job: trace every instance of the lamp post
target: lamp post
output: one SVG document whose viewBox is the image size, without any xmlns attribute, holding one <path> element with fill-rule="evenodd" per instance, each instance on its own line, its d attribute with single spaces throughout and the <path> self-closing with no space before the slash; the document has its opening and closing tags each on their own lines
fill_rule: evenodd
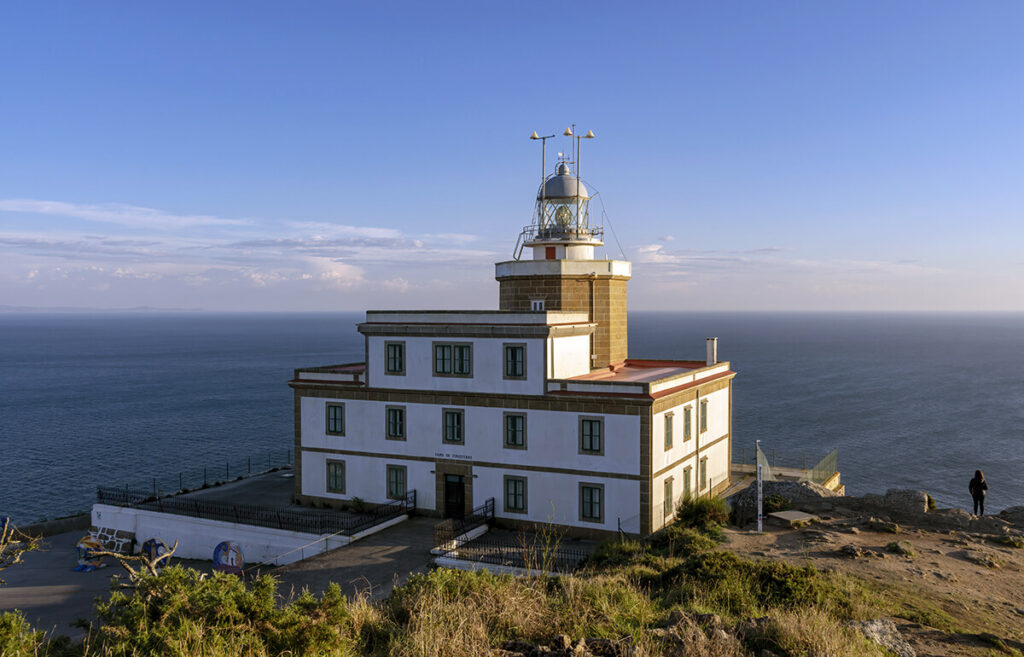
<svg viewBox="0 0 1024 657">
<path fill-rule="evenodd" d="M 544 208 L 544 192 L 545 194 L 544 184 L 546 176 L 546 139 L 555 137 L 555 135 L 542 136 L 538 136 L 537 132 L 533 131 L 529 138 L 532 140 L 542 140 L 542 166 L 541 189 L 541 208 Z"/>
</svg>

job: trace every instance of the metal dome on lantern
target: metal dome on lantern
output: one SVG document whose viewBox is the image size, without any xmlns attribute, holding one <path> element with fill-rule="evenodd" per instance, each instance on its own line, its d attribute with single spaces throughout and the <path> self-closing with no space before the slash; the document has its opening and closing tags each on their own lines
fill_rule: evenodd
<svg viewBox="0 0 1024 657">
<path fill-rule="evenodd" d="M 564 130 L 563 135 L 570 138 L 571 154 L 567 156 L 560 152 L 554 173 L 546 174 L 546 140 L 556 135 L 540 136 L 534 131 L 529 139 L 542 141 L 542 181 L 537 193 L 536 202 L 531 224 L 525 227 L 521 233 L 514 252 L 515 260 L 519 259 L 524 247 L 583 245 L 591 247 L 602 246 L 603 226 L 591 226 L 589 219 L 589 205 L 591 196 L 580 178 L 580 140 L 596 138 L 592 130 L 583 135 L 576 135 L 574 124 Z"/>
</svg>

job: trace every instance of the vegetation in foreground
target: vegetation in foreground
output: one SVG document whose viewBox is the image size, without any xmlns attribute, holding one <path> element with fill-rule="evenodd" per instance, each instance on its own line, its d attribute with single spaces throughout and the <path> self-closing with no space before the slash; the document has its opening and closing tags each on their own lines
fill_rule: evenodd
<svg viewBox="0 0 1024 657">
<path fill-rule="evenodd" d="M 772 561 L 750 561 L 718 548 L 726 510 L 719 501 L 696 500 L 680 505 L 678 522 L 646 540 L 611 541 L 602 545 L 584 571 L 572 576 L 525 578 L 440 569 L 413 577 L 382 603 L 362 598 L 348 601 L 335 585 L 318 597 L 305 593 L 283 605 L 273 578 L 267 575 L 248 583 L 230 575 L 206 575 L 175 565 L 158 575 L 139 574 L 134 591 L 116 590 L 95 606 L 101 623 L 81 643 L 46 636 L 30 627 L 18 612 L 0 615 L 0 655 L 7 656 L 250 655 L 397 655 L 401 656 L 484 655 L 501 647 L 547 645 L 554 637 L 614 639 L 601 654 L 734 656 L 759 655 L 764 648 L 779 656 L 886 654 L 846 624 L 851 620 L 874 618 L 894 611 L 855 579 Z"/>
</svg>

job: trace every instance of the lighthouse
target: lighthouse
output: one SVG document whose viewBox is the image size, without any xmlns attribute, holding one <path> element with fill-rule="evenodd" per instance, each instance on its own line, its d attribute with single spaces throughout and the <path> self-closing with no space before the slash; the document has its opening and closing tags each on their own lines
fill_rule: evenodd
<svg viewBox="0 0 1024 657">
<path fill-rule="evenodd" d="M 495 277 L 499 283 L 499 308 L 506 311 L 549 310 L 584 312 L 596 326 L 590 346 L 590 363 L 593 368 L 607 367 L 627 359 L 627 282 L 631 277 L 631 264 L 626 260 L 596 259 L 596 249 L 603 246 L 604 225 L 591 221 L 590 210 L 591 195 L 578 174 L 579 137 L 576 137 L 576 158 L 559 157 L 553 172 L 544 176 L 539 187 L 531 223 L 522 229 L 514 251 L 514 260 L 496 263 Z M 573 139 L 572 127 L 563 133 Z M 594 138 L 593 131 L 582 138 Z"/>
<path fill-rule="evenodd" d="M 529 224 L 519 230 L 510 259 L 494 264 L 499 293 L 497 310 L 369 310 L 357 330 L 366 338 L 363 361 L 297 369 L 290 383 L 295 402 L 296 501 L 322 506 L 365 509 L 412 499 L 419 513 L 451 519 L 491 508 L 498 525 L 528 529 L 551 525 L 572 536 L 591 537 L 651 533 L 672 521 L 678 501 L 690 495 L 715 495 L 729 488 L 730 479 L 733 370 L 713 349 L 694 344 L 697 359 L 630 358 L 627 352 L 627 284 L 632 275 L 629 261 L 603 258 L 604 225 L 594 219 L 593 194 L 580 174 L 580 146 L 594 134 L 577 135 L 573 126 L 564 132 L 572 147 L 547 169 L 545 136 L 530 135 L 541 142 L 542 174 Z"/>
</svg>

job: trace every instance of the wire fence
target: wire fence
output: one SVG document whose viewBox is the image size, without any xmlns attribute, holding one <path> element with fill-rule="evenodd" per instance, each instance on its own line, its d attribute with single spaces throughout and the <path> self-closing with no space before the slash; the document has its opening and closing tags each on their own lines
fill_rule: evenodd
<svg viewBox="0 0 1024 657">
<path fill-rule="evenodd" d="M 296 510 L 256 505 L 246 505 L 215 501 L 185 495 L 162 497 L 153 495 L 150 490 L 125 487 L 98 487 L 97 492 L 97 502 L 114 506 L 140 509 L 172 514 L 318 535 L 329 534 L 353 535 L 396 517 L 414 512 L 416 505 L 416 490 L 411 491 L 401 500 L 395 500 L 364 513 L 316 510 Z"/>
<path fill-rule="evenodd" d="M 149 490 L 151 495 L 159 497 L 202 488 L 231 481 L 292 465 L 292 449 L 285 450 L 270 450 L 234 460 L 212 461 L 203 466 L 125 483 L 125 488 Z"/>
<path fill-rule="evenodd" d="M 823 458 L 816 460 L 817 457 L 810 456 L 806 453 L 780 453 L 773 449 L 765 451 L 756 445 L 752 448 L 742 447 L 733 447 L 733 464 L 753 466 L 761 464 L 764 481 L 776 480 L 784 474 L 783 470 L 800 471 L 788 476 L 803 481 L 809 481 L 819 484 L 824 484 L 838 472 L 838 449 L 834 449 Z"/>
</svg>

